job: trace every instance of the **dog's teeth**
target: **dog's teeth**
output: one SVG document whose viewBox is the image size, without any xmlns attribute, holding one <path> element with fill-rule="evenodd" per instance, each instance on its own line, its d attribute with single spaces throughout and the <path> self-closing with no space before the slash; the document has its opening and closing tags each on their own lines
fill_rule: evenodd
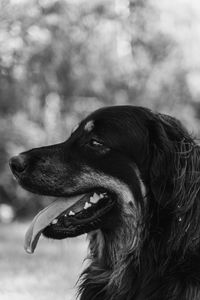
<svg viewBox="0 0 200 300">
<path fill-rule="evenodd" d="M 71 216 L 76 214 L 72 211 L 70 211 L 68 215 Z"/>
<path fill-rule="evenodd" d="M 59 219 L 54 219 L 52 222 L 52 224 L 57 224 L 58 220 Z"/>
<path fill-rule="evenodd" d="M 106 193 L 98 195 L 100 196 L 100 199 L 104 198 L 105 194 Z"/>
<path fill-rule="evenodd" d="M 102 198 L 100 196 L 95 193 L 94 193 L 92 197 L 90 197 L 90 202 L 92 203 L 96 203 Z"/>
<path fill-rule="evenodd" d="M 95 198 L 94 200 L 92 195 L 90 198 L 90 202 L 92 203 L 96 203 Z"/>
<path fill-rule="evenodd" d="M 92 206 L 90 203 L 86 202 L 84 208 L 85 209 L 87 209 Z"/>
</svg>

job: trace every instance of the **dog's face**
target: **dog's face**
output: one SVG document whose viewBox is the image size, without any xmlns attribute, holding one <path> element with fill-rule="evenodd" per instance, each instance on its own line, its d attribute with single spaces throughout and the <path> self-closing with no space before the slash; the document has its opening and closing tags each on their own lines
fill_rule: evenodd
<svg viewBox="0 0 200 300">
<path fill-rule="evenodd" d="M 54 220 L 48 219 L 49 224 L 40 230 L 44 235 L 56 239 L 60 239 L 79 235 L 99 228 L 109 231 L 120 225 L 121 214 L 131 214 L 136 224 L 139 217 L 140 208 L 144 205 L 144 198 L 147 191 L 147 183 L 152 162 L 154 142 L 157 129 L 152 129 L 151 124 L 155 117 L 153 113 L 146 109 L 138 107 L 122 106 L 101 109 L 93 113 L 80 123 L 78 127 L 74 130 L 68 140 L 60 144 L 34 149 L 22 153 L 10 161 L 11 168 L 20 185 L 31 192 L 43 195 L 62 197 L 67 204 L 68 200 L 70 205 L 61 209 L 61 213 Z M 162 143 L 158 139 L 157 144 Z"/>
</svg>

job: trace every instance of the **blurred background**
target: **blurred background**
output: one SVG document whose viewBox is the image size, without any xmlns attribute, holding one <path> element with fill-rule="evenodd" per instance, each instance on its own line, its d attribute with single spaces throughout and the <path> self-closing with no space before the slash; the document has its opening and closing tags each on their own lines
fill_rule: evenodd
<svg viewBox="0 0 200 300">
<path fill-rule="evenodd" d="M 145 106 L 158 111 L 173 115 L 181 120 L 190 132 L 198 136 L 200 127 L 200 4 L 199 0 L 81 0 L 0 0 L 0 249 L 1 269 L 0 300 L 11 299 L 29 300 L 34 299 L 74 299 L 74 285 L 83 266 L 82 259 L 86 254 L 85 236 L 60 243 L 42 240 L 34 257 L 29 257 L 23 250 L 23 238 L 30 218 L 49 202 L 49 198 L 32 195 L 20 188 L 14 180 L 8 167 L 8 160 L 11 156 L 28 149 L 58 142 L 66 139 L 75 125 L 90 112 L 102 106 L 128 104 Z"/>
</svg>

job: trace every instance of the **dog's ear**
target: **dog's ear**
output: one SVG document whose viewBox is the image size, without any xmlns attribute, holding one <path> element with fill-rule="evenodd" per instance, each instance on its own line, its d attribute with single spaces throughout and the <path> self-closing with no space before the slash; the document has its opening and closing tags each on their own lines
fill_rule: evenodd
<svg viewBox="0 0 200 300">
<path fill-rule="evenodd" d="M 153 202 L 156 207 L 157 212 L 156 223 L 163 227 L 167 225 L 166 232 L 170 232 L 168 239 L 168 246 L 171 250 L 180 248 L 180 244 L 183 243 L 181 248 L 185 251 L 199 243 L 200 229 L 200 213 L 200 203 L 199 199 L 200 195 L 200 147 L 177 120 L 163 115 L 158 115 L 151 123 L 149 128 L 150 140 L 150 146 L 151 160 L 149 168 L 149 178 L 151 197 L 153 197 Z"/>
<path fill-rule="evenodd" d="M 157 114 L 154 119 L 150 121 L 149 128 L 149 134 L 151 159 L 149 172 L 150 176 L 150 181 L 151 191 L 155 199 L 161 206 L 165 207 L 171 204 L 172 192 L 173 194 L 176 178 L 180 170 L 176 170 L 182 166 L 179 164 L 184 164 L 185 159 L 188 154 L 189 148 L 193 147 L 193 141 L 190 137 L 186 130 L 184 129 L 179 121 L 171 117 L 161 114 Z M 181 153 L 182 154 L 181 161 L 180 158 Z M 183 152 L 187 155 L 185 157 Z"/>
</svg>

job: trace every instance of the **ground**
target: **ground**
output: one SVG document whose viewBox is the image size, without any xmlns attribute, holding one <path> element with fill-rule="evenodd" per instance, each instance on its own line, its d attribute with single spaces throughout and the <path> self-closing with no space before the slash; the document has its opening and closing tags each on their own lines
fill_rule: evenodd
<svg viewBox="0 0 200 300">
<path fill-rule="evenodd" d="M 42 237 L 34 254 L 31 255 L 26 253 L 23 248 L 24 236 L 28 226 L 28 223 L 21 223 L 15 222 L 8 225 L 0 224 L 0 276 L 1 280 L 0 287 L 0 299 L 3 300 L 36 300 L 34 299 L 43 300 L 70 300 L 75 299 L 76 290 L 75 285 L 81 271 L 86 264 L 83 260 L 86 256 L 87 248 L 87 244 L 85 241 L 85 236 L 61 241 L 54 241 L 46 239 Z"/>
</svg>

